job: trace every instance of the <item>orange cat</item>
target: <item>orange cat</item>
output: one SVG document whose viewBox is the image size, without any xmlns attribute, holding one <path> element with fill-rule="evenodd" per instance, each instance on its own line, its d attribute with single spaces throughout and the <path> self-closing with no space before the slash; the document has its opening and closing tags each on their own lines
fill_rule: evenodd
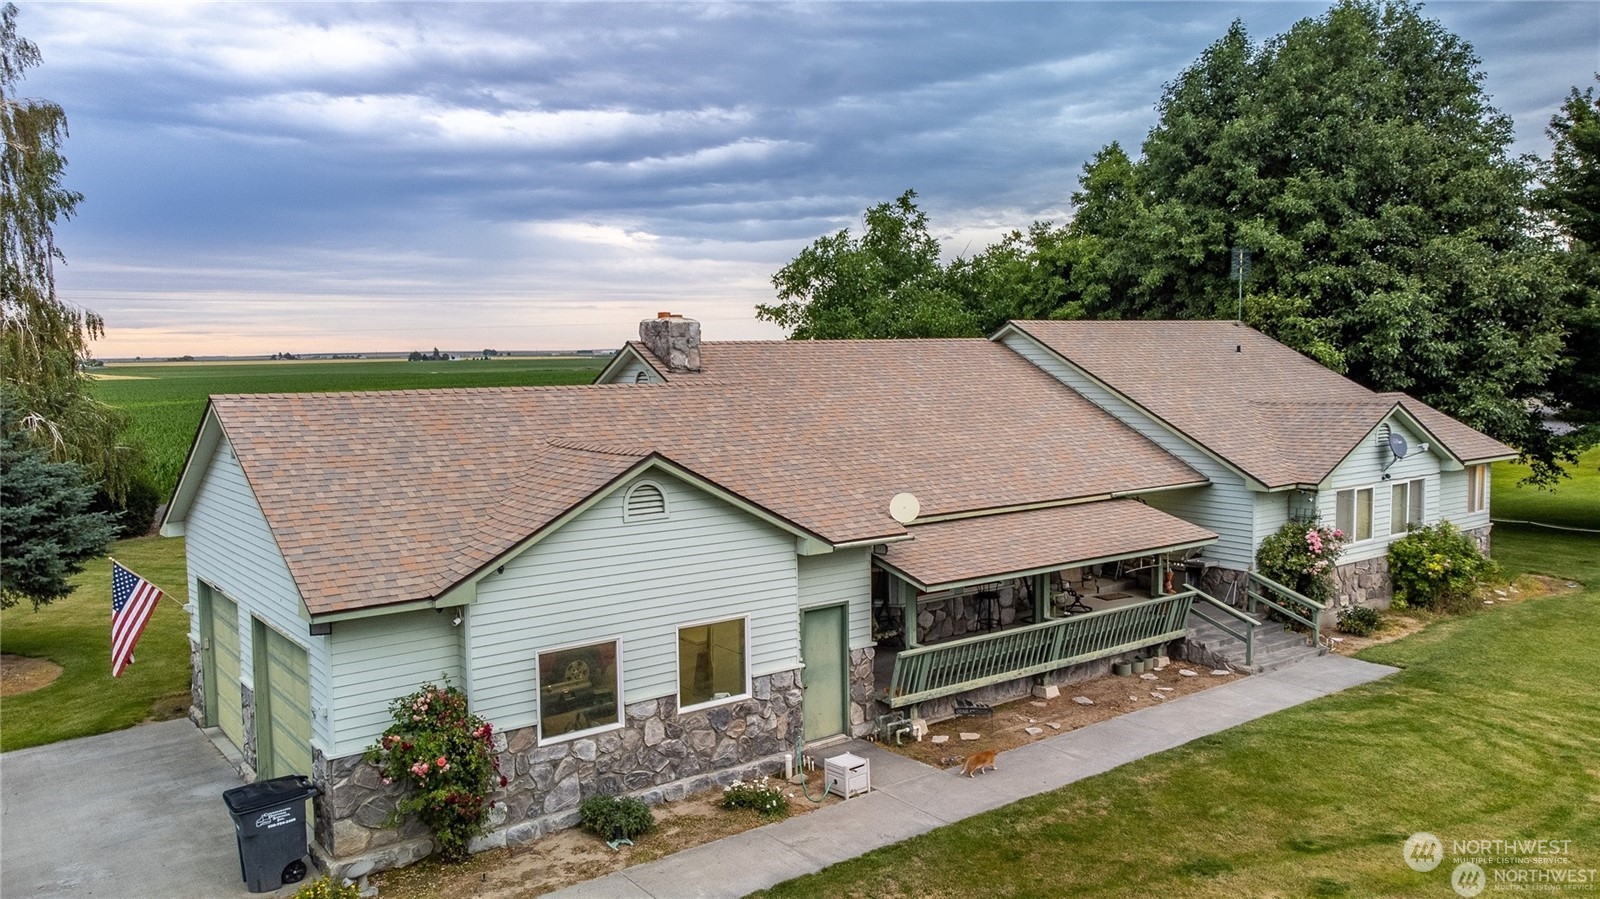
<svg viewBox="0 0 1600 899">
<path fill-rule="evenodd" d="M 992 749 L 974 753 L 966 757 L 961 773 L 970 778 L 986 769 L 991 770 L 997 770 L 996 760 L 998 751 Z"/>
</svg>

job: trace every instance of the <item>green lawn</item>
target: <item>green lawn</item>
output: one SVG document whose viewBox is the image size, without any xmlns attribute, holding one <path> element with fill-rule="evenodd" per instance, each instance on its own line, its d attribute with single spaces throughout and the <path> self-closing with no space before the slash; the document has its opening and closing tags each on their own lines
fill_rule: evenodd
<svg viewBox="0 0 1600 899">
<path fill-rule="evenodd" d="M 165 495 L 172 490 L 210 394 L 280 392 L 284 393 L 467 387 L 524 386 L 589 383 L 597 375 L 607 358 L 512 357 L 483 360 L 408 363 L 402 360 L 159 364 L 139 363 L 110 365 L 95 372 L 106 377 L 95 381 L 95 394 L 102 401 L 130 412 L 133 418 L 127 437 L 148 447 L 158 489 Z"/>
<path fill-rule="evenodd" d="M 785 883 L 761 894 L 777 897 L 1042 896 L 1451 896 L 1449 863 L 1429 873 L 1415 873 L 1402 862 L 1401 841 L 1421 829 L 1450 840 L 1532 838 L 1569 839 L 1573 868 L 1600 869 L 1600 690 L 1600 537 L 1507 530 L 1496 530 L 1496 545 L 1507 571 L 1548 570 L 1589 583 L 1580 593 L 1528 601 L 1438 622 L 1417 635 L 1369 650 L 1364 658 L 1405 668 L 1391 678 L 1281 713 Z M 1520 866 L 1486 864 L 1489 875 Z"/>
<path fill-rule="evenodd" d="M 1529 475 L 1528 467 L 1512 462 L 1494 464 L 1492 483 L 1491 511 L 1495 519 L 1539 522 L 1567 527 L 1600 530 L 1600 447 L 1595 447 L 1582 455 L 1578 464 L 1569 469 L 1570 477 L 1559 482 L 1553 490 L 1517 486 L 1517 482 Z"/>
<path fill-rule="evenodd" d="M 118 542 L 111 551 L 119 561 L 166 591 L 135 651 L 136 662 L 125 669 L 121 679 L 110 674 L 110 562 L 103 558 L 90 563 L 76 579 L 76 592 L 35 612 L 26 603 L 0 612 L 0 652 L 46 658 L 62 666 L 63 672 L 53 684 L 34 692 L 4 699 L 0 706 L 0 752 L 127 728 L 154 717 L 171 717 L 176 708 L 187 710 L 189 678 L 188 618 L 182 607 L 187 600 L 183 539 L 143 538 Z"/>
</svg>

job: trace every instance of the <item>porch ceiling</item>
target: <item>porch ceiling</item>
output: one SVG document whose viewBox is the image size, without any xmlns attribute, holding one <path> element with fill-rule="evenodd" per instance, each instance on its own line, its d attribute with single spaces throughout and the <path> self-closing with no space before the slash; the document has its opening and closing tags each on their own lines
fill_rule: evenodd
<svg viewBox="0 0 1600 899">
<path fill-rule="evenodd" d="M 911 526 L 912 540 L 889 545 L 887 554 L 875 557 L 880 563 L 924 591 L 1002 579 L 1131 556 L 1186 549 L 1212 543 L 1218 538 L 1214 533 L 1128 498 Z"/>
</svg>

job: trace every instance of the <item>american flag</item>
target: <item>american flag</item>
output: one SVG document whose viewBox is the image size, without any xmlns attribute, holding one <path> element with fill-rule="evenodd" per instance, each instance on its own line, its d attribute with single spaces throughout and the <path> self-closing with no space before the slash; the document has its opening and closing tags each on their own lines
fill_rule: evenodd
<svg viewBox="0 0 1600 899">
<path fill-rule="evenodd" d="M 163 594 L 161 590 L 113 560 L 112 581 L 112 669 L 114 677 L 120 677 L 124 667 L 133 661 L 133 650 Z"/>
</svg>

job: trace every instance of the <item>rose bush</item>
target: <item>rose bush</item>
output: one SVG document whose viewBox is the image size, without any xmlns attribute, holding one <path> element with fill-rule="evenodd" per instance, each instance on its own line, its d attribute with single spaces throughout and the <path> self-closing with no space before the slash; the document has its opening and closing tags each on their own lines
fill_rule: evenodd
<svg viewBox="0 0 1600 899">
<path fill-rule="evenodd" d="M 1326 606 L 1333 599 L 1334 587 L 1332 576 L 1337 559 L 1349 540 L 1341 530 L 1302 520 L 1291 520 L 1274 533 L 1263 540 L 1256 557 L 1257 569 L 1261 575 Z"/>
<path fill-rule="evenodd" d="M 412 789 L 398 805 L 389 823 L 392 827 L 408 814 L 415 814 L 434 834 L 436 851 L 444 861 L 456 862 L 466 859 L 470 840 L 485 833 L 485 823 L 492 806 L 489 795 L 508 781 L 500 772 L 493 746 L 493 725 L 469 711 L 465 693 L 447 683 L 443 686 L 427 683 L 415 693 L 391 701 L 390 710 L 394 721 L 377 744 L 366 751 L 365 759 L 379 768 L 386 783 L 401 782 Z"/>
</svg>

